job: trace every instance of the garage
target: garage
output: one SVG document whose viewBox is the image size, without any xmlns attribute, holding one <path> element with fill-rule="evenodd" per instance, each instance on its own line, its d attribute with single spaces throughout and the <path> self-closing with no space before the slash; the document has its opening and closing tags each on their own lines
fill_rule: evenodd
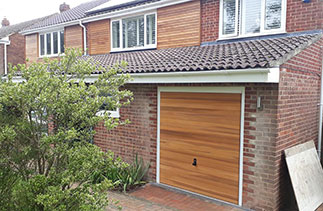
<svg viewBox="0 0 323 211">
<path fill-rule="evenodd" d="M 241 138 L 242 136 L 243 109 L 244 88 L 198 87 L 161 87 L 159 90 L 159 109 L 158 160 L 159 160 L 157 180 L 160 183 L 192 192 L 209 197 L 236 204 L 241 204 L 241 174 L 242 168 L 241 157 L 242 145 Z"/>
</svg>

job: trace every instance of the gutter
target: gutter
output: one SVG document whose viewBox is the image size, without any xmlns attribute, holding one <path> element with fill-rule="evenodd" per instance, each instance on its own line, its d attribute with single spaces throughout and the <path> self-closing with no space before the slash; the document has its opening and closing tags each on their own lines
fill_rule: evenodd
<svg viewBox="0 0 323 211">
<path fill-rule="evenodd" d="M 319 112 L 319 124 L 318 141 L 318 150 L 317 150 L 320 161 L 321 161 L 321 157 L 322 151 L 321 153 L 322 147 L 322 141 L 323 119 L 323 55 L 322 57 L 322 61 L 321 78 L 321 83 L 320 92 L 321 90 L 320 98 L 320 102 L 319 107 L 320 105 Z M 321 49 L 323 49 L 322 47 Z"/>
<path fill-rule="evenodd" d="M 278 66 L 273 68 L 244 69 L 242 70 L 220 70 L 185 72 L 177 72 L 155 73 L 138 73 L 130 74 L 133 80 L 128 82 L 130 84 L 157 84 L 166 83 L 170 84 L 181 83 L 279 83 L 279 70 Z M 96 81 L 101 74 L 93 74 L 84 79 L 86 83 L 92 83 Z M 13 78 L 13 82 L 22 82 L 25 80 L 21 76 L 17 76 Z M 6 77 L 2 78 L 6 80 Z"/>
<path fill-rule="evenodd" d="M 86 27 L 82 24 L 82 19 L 81 21 L 80 19 L 79 24 L 83 29 L 83 39 L 84 51 L 83 55 L 87 55 L 87 31 Z"/>
</svg>

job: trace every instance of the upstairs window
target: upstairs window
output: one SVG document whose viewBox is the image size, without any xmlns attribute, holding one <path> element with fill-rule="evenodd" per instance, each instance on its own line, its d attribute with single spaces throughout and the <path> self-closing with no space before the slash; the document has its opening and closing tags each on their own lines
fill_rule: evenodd
<svg viewBox="0 0 323 211">
<path fill-rule="evenodd" d="M 40 57 L 49 56 L 57 56 L 65 51 L 64 46 L 64 31 L 62 30 L 63 31 L 58 31 L 41 34 L 39 36 L 39 51 Z"/>
<path fill-rule="evenodd" d="M 286 8 L 286 0 L 220 0 L 220 38 L 258 35 L 276 33 L 280 33 L 285 32 Z"/>
<path fill-rule="evenodd" d="M 115 20 L 111 20 L 111 45 L 112 51 L 117 51 L 132 50 L 152 48 L 156 48 L 156 13 L 151 13 L 153 14 L 148 14 L 127 18 Z"/>
</svg>

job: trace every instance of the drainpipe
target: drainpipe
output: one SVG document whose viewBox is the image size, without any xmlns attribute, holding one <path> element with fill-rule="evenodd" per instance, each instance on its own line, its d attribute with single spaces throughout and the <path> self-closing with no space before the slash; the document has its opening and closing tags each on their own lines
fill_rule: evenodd
<svg viewBox="0 0 323 211">
<path fill-rule="evenodd" d="M 79 24 L 83 29 L 83 36 L 84 44 L 83 42 L 84 48 L 84 55 L 87 55 L 87 38 L 86 34 L 87 36 L 87 31 L 85 26 L 83 25 L 81 20 L 80 19 Z"/>
<path fill-rule="evenodd" d="M 322 126 L 323 116 L 323 59 L 322 57 L 322 61 L 321 78 L 321 89 L 320 102 L 319 106 L 320 104 L 319 121 L 319 125 L 318 142 L 318 154 L 321 162 L 321 157 L 322 141 L 322 128 L 323 124 Z"/>
<path fill-rule="evenodd" d="M 4 61 L 5 69 L 4 73 L 6 76 L 8 72 L 7 67 L 8 69 L 7 65 L 8 67 L 7 60 L 7 46 L 10 45 L 10 41 L 5 43 L 4 44 Z"/>
<path fill-rule="evenodd" d="M 4 46 L 4 59 L 3 57 L 4 61 L 4 74 L 6 75 L 8 71 L 7 70 L 7 65 L 8 67 L 7 62 L 7 46 L 10 45 L 10 42 L 8 37 L 7 37 L 4 39 L 0 40 L 0 44 L 3 44 Z"/>
</svg>

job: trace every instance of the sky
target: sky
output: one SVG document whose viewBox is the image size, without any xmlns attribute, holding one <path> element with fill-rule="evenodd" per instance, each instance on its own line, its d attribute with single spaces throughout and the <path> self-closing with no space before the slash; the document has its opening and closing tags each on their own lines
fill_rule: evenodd
<svg viewBox="0 0 323 211">
<path fill-rule="evenodd" d="M 71 8 L 77 6 L 82 3 L 90 1 L 91 0 L 0 0 L 0 23 L 5 16 L 9 21 L 11 25 L 14 24 L 34 19 L 46 16 L 55 13 L 59 12 L 59 5 L 65 2 L 70 5 Z"/>
</svg>

